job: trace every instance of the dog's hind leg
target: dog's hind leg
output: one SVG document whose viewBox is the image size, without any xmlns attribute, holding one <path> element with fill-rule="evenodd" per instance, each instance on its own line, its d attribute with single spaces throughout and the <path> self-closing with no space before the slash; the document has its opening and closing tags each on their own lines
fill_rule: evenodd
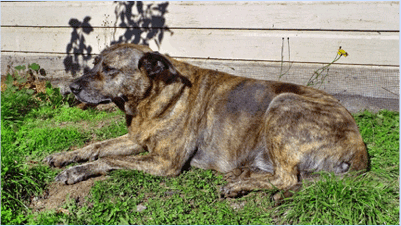
<svg viewBox="0 0 401 226">
<path fill-rule="evenodd" d="M 221 189 L 225 196 L 236 196 L 246 191 L 262 189 L 272 189 L 276 188 L 285 192 L 296 188 L 299 183 L 298 176 L 306 175 L 310 172 L 324 171 L 333 172 L 337 174 L 344 173 L 351 169 L 360 170 L 367 167 L 367 154 L 356 124 L 354 120 L 347 110 L 334 101 L 316 99 L 287 93 L 281 94 L 272 101 L 266 113 L 266 121 L 263 133 L 265 150 L 273 168 L 270 173 L 259 169 L 252 172 L 248 178 L 239 176 Z M 264 159 L 256 159 L 263 163 Z"/>
<path fill-rule="evenodd" d="M 223 196 L 231 197 L 235 197 L 246 193 L 253 190 L 270 189 L 277 189 L 286 191 L 288 190 L 292 190 L 299 184 L 298 179 L 298 173 L 295 167 L 285 167 L 287 168 L 280 167 L 276 167 L 274 174 L 270 173 L 261 171 L 253 172 L 249 170 L 244 170 L 242 174 L 237 177 L 221 188 L 221 192 Z"/>
<path fill-rule="evenodd" d="M 80 149 L 74 151 L 58 153 L 47 156 L 43 161 L 54 167 L 61 167 L 71 163 L 77 162 L 92 161 L 96 160 L 103 157 L 110 156 L 124 156 L 137 154 L 145 151 L 142 147 L 136 144 L 129 139 L 128 134 L 127 134 L 120 137 L 99 142 L 92 144 Z"/>
</svg>

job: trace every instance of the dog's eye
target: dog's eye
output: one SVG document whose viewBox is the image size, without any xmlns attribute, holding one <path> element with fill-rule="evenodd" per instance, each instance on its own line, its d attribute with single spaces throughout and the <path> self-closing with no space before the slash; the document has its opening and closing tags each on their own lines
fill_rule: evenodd
<svg viewBox="0 0 401 226">
<path fill-rule="evenodd" d="M 112 72 L 116 72 L 117 70 L 114 68 L 108 66 L 104 66 L 103 69 L 104 72 L 108 73 Z"/>
</svg>

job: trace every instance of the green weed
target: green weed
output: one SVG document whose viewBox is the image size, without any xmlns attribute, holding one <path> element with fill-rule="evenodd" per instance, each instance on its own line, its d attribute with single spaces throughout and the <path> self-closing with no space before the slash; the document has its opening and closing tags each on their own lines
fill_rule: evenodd
<svg viewBox="0 0 401 226">
<path fill-rule="evenodd" d="M 388 180 L 393 180 L 398 178 L 399 174 L 399 113 L 383 110 L 375 114 L 367 111 L 355 115 L 355 118 L 360 129 L 361 134 L 367 146 L 370 160 L 370 171 L 378 176 L 384 177 Z"/>
<path fill-rule="evenodd" d="M 354 225 L 393 224 L 398 221 L 399 205 L 398 199 L 399 195 L 397 187 L 398 182 L 388 183 L 384 183 L 377 180 L 370 173 L 357 176 L 347 176 L 341 179 L 331 174 L 321 173 L 321 179 L 315 182 L 304 185 L 303 189 L 287 202 L 276 209 L 282 216 L 280 223 L 291 224 L 311 224 L 320 225 L 324 224 L 345 225 Z"/>
</svg>

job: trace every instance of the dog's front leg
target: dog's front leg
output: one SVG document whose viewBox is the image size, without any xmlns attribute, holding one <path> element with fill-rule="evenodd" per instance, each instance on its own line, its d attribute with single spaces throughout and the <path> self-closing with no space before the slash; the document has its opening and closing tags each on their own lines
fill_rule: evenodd
<svg viewBox="0 0 401 226">
<path fill-rule="evenodd" d="M 67 184 L 73 184 L 94 176 L 103 175 L 110 171 L 119 169 L 123 169 L 140 170 L 149 173 L 153 175 L 164 176 L 174 176 L 178 175 L 181 171 L 181 165 L 172 163 L 172 162 L 160 156 L 152 154 L 140 156 L 124 156 L 106 157 L 95 161 L 80 165 L 71 167 L 65 170 L 58 175 L 54 180 Z"/>
<path fill-rule="evenodd" d="M 99 142 L 92 144 L 78 150 L 74 151 L 58 153 L 47 156 L 43 161 L 48 163 L 50 166 L 61 167 L 74 162 L 93 161 L 103 157 L 112 156 L 124 156 L 136 154 L 145 151 L 142 147 L 136 144 L 129 139 L 128 134 L 127 134 L 120 137 Z"/>
</svg>

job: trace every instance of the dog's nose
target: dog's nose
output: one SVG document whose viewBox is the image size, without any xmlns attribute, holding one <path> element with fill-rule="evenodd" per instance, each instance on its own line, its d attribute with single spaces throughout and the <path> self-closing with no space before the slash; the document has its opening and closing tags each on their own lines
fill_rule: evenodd
<svg viewBox="0 0 401 226">
<path fill-rule="evenodd" d="M 76 95 L 77 94 L 82 90 L 82 88 L 79 84 L 75 83 L 71 83 L 69 87 L 70 87 L 71 92 Z"/>
</svg>

